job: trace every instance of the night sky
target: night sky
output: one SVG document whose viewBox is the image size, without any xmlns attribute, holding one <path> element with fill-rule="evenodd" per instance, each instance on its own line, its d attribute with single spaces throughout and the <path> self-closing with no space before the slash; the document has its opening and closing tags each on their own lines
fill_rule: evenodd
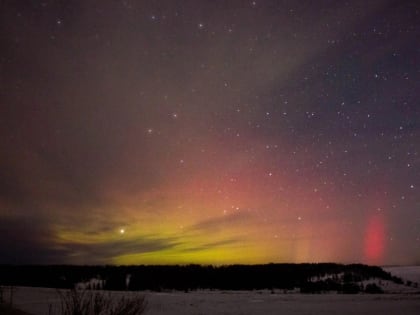
<svg viewBox="0 0 420 315">
<path fill-rule="evenodd" d="M 359 262 L 371 264 L 420 264 L 420 1 L 330 1 L 209 1 L 5 1 L 0 4 L 0 263 L 79 264 L 209 264 L 291 262 Z"/>
</svg>

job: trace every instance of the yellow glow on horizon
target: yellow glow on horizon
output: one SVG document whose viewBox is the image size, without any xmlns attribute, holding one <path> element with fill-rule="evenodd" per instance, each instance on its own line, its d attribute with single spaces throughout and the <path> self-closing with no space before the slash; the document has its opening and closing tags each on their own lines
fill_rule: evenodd
<svg viewBox="0 0 420 315">
<path fill-rule="evenodd" d="M 334 260 L 345 252 L 338 239 L 330 239 L 329 234 L 336 235 L 342 231 L 337 231 L 333 221 L 311 221 L 311 211 L 318 210 L 312 201 L 301 200 L 298 194 L 287 203 L 277 195 L 264 199 L 264 194 L 257 192 L 253 195 L 234 191 L 237 198 L 220 198 L 217 192 L 194 190 L 199 185 L 179 186 L 177 190 L 157 192 L 153 191 L 140 195 L 113 194 L 119 207 L 98 209 L 97 215 L 72 228 L 65 225 L 57 226 L 55 232 L 57 245 L 72 247 L 83 251 L 77 258 L 89 260 L 89 254 L 101 255 L 100 259 L 106 263 L 127 265 L 132 264 L 232 264 L 236 263 L 251 264 L 273 262 L 297 262 Z M 202 185 L 213 186 L 213 180 Z M 248 191 L 248 184 L 244 185 L 243 191 Z"/>
</svg>

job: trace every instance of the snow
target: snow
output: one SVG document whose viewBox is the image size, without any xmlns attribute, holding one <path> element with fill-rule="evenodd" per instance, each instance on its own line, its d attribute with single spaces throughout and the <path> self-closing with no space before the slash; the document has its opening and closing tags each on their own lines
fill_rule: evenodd
<svg viewBox="0 0 420 315">
<path fill-rule="evenodd" d="M 219 315 L 262 314 L 281 314 L 285 315 L 322 314 L 397 314 L 412 315 L 417 314 L 420 309 L 420 294 L 395 294 L 373 295 L 364 294 L 352 295 L 330 294 L 315 295 L 295 294 L 284 294 L 279 291 L 272 294 L 268 291 L 243 291 L 237 292 L 225 291 L 195 291 L 190 293 L 178 292 L 170 292 L 164 293 L 150 292 L 140 293 L 145 295 L 148 305 L 146 314 L 165 315 L 189 315 L 206 314 Z M 56 289 L 17 287 L 14 293 L 14 303 L 16 307 L 36 315 L 60 315 L 58 311 L 60 303 Z M 111 292 L 114 296 L 122 294 L 129 295 L 140 294 L 136 292 Z"/>
<path fill-rule="evenodd" d="M 258 291 L 193 291 L 188 293 L 180 292 L 114 292 L 100 291 L 115 297 L 122 295 L 145 295 L 148 305 L 146 314 L 163 315 L 202 315 L 206 314 L 219 315 L 262 314 L 268 315 L 273 314 L 292 315 L 325 314 L 355 314 L 371 314 L 375 315 L 384 314 L 399 314 L 410 315 L 419 314 L 420 306 L 420 288 L 415 286 L 414 282 L 420 284 L 420 266 L 415 267 L 387 267 L 383 270 L 403 279 L 405 283 L 409 280 L 413 284 L 410 286 L 398 284 L 388 281 L 373 279 L 364 282 L 364 284 L 373 283 L 380 285 L 386 294 L 373 295 L 367 294 L 347 295 L 330 293 L 326 294 L 308 295 L 290 291 L 286 293 L 282 290 L 275 290 L 273 294 L 270 290 Z M 16 287 L 13 291 L 13 302 L 15 306 L 34 315 L 60 315 L 60 300 L 57 289 L 22 287 Z M 7 302 L 10 291 L 5 287 L 4 297 Z M 83 285 L 100 284 L 91 280 Z"/>
<path fill-rule="evenodd" d="M 409 280 L 413 282 L 418 283 L 420 289 L 420 266 L 396 266 L 394 267 L 383 267 L 384 270 L 391 273 L 393 275 L 401 278 L 405 281 Z"/>
<path fill-rule="evenodd" d="M 77 283 L 76 285 L 76 289 L 87 289 L 96 288 L 101 289 L 103 288 L 105 284 L 105 280 L 103 280 L 95 278 L 91 278 L 89 281 Z"/>
</svg>

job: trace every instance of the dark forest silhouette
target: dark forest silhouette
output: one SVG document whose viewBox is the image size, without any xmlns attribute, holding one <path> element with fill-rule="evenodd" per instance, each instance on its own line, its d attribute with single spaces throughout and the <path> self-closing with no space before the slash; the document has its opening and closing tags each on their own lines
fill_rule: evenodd
<svg viewBox="0 0 420 315">
<path fill-rule="evenodd" d="M 316 293 L 332 291 L 344 293 L 357 293 L 363 291 L 369 293 L 382 293 L 381 288 L 373 283 L 363 287 L 361 282 L 370 279 L 390 280 L 400 284 L 404 283 L 401 279 L 393 276 L 379 267 L 359 264 L 346 265 L 330 263 L 320 263 L 318 264 L 279 264 L 208 266 L 195 265 L 145 266 L 80 266 L 64 265 L 42 266 L 27 266 L 5 265 L 0 266 L 0 285 L 7 286 L 27 286 L 61 288 L 74 288 L 77 283 L 86 282 L 89 289 L 121 290 L 150 290 L 154 291 L 177 290 L 187 291 L 200 289 L 221 290 L 257 290 L 266 289 L 273 290 L 277 289 L 286 290 L 298 289 L 303 293 Z M 90 279 L 102 279 L 103 287 L 96 282 L 89 282 Z"/>
</svg>

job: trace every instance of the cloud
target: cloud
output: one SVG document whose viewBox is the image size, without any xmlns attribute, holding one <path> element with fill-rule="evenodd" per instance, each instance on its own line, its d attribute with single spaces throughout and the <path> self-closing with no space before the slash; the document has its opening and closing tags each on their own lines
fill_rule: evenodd
<svg viewBox="0 0 420 315">
<path fill-rule="evenodd" d="M 64 258 L 69 254 L 68 250 L 56 246 L 51 240 L 54 238 L 52 233 L 43 222 L 39 222 L 36 218 L 19 218 L 1 217 L 0 226 L 0 264 L 42 264 L 65 263 Z"/>
<path fill-rule="evenodd" d="M 227 215 L 223 216 L 216 217 L 205 220 L 193 225 L 189 229 L 192 231 L 214 231 L 230 227 L 237 225 L 242 225 L 245 223 L 250 221 L 253 217 L 251 213 L 247 211 L 242 211 Z"/>
<path fill-rule="evenodd" d="M 215 242 L 205 243 L 201 245 L 193 247 L 187 248 L 182 252 L 196 252 L 203 251 L 226 246 L 230 245 L 234 245 L 244 241 L 238 238 L 236 239 L 231 239 L 223 240 Z"/>
<path fill-rule="evenodd" d="M 143 236 L 132 239 L 127 239 L 129 240 L 122 239 L 115 241 L 107 241 L 87 244 L 79 242 L 78 243 L 69 241 L 60 245 L 67 250 L 65 252 L 71 253 L 68 257 L 76 262 L 81 263 L 85 261 L 96 263 L 108 263 L 112 262 L 114 258 L 124 255 L 135 255 L 161 251 L 174 248 L 180 244 L 180 241 L 175 238 L 163 238 L 147 236 Z"/>
<path fill-rule="evenodd" d="M 67 240 L 63 242 L 58 240 L 54 231 L 50 228 L 50 224 L 43 219 L 26 216 L 12 217 L 2 216 L 0 222 L 0 264 L 62 264 L 66 263 L 85 264 L 102 264 L 111 263 L 115 257 L 124 255 L 149 253 L 174 248 L 182 242 L 176 238 L 172 237 L 144 236 L 128 239 L 121 238 L 114 241 L 105 241 L 85 243 L 78 241 Z M 108 227 L 103 227 L 103 232 L 107 233 L 112 229 Z M 92 233 L 88 233 L 87 236 L 92 236 Z"/>
</svg>

